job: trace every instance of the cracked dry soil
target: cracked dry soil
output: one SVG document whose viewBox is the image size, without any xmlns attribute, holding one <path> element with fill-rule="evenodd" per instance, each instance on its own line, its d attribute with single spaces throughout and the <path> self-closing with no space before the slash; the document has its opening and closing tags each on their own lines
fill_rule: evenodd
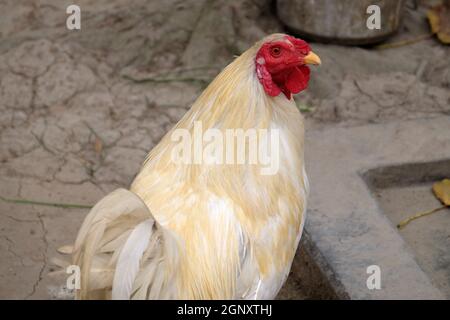
<svg viewBox="0 0 450 320">
<path fill-rule="evenodd" d="M 0 197 L 92 205 L 105 194 L 118 187 L 128 186 L 139 169 L 146 154 L 182 116 L 213 76 L 236 55 L 267 33 L 285 31 L 273 13 L 271 1 L 239 1 L 171 0 L 167 1 L 85 0 L 78 1 L 82 11 L 82 31 L 68 31 L 65 27 L 65 9 L 70 1 L 25 1 L 3 0 L 0 7 Z M 296 98 L 300 104 L 312 107 L 312 111 L 306 113 L 308 130 L 318 130 L 326 126 L 350 126 L 407 119 L 450 115 L 450 51 L 433 38 L 409 46 L 385 50 L 317 44 L 311 44 L 324 61 L 320 69 L 314 70 L 309 90 Z M 62 281 L 46 276 L 52 269 L 50 261 L 59 246 L 73 242 L 77 231 L 88 210 L 17 204 L 0 201 L 0 299 L 28 299 L 67 298 L 61 290 Z M 407 10 L 401 31 L 391 41 L 418 35 L 428 30 L 422 10 Z M 291 292 L 283 296 L 309 298 L 308 294 L 295 293 L 295 284 L 289 284 Z"/>
</svg>

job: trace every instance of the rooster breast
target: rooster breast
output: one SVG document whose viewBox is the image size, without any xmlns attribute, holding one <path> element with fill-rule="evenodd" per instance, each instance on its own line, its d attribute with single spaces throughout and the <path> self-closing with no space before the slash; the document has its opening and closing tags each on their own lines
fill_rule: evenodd
<svg viewBox="0 0 450 320">
<path fill-rule="evenodd" d="M 158 151 L 158 155 L 147 162 L 130 189 L 141 197 L 159 223 L 173 234 L 177 240 L 179 253 L 179 270 L 171 277 L 177 284 L 178 299 L 228 299 L 232 298 L 267 299 L 275 297 L 288 275 L 303 228 L 308 187 L 303 160 L 303 120 L 293 101 L 280 97 L 272 98 L 273 107 L 271 120 L 266 122 L 268 127 L 279 130 L 280 149 L 279 170 L 273 175 L 261 175 L 258 166 L 217 165 L 213 166 L 197 165 L 179 166 L 170 161 L 170 143 Z"/>
</svg>

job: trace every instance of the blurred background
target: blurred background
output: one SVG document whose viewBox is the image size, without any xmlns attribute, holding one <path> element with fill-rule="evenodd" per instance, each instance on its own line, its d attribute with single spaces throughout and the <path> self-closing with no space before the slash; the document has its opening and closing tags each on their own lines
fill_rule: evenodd
<svg viewBox="0 0 450 320">
<path fill-rule="evenodd" d="M 29 299 L 70 298 L 70 294 L 60 288 L 64 284 L 51 279 L 46 275 L 52 269 L 50 259 L 61 245 L 71 243 L 88 209 L 71 205 L 90 206 L 112 189 L 129 186 L 148 152 L 183 115 L 195 99 L 222 68 L 256 41 L 270 33 L 283 32 L 305 38 L 322 60 L 321 68 L 313 68 L 309 89 L 296 96 L 298 107 L 307 119 L 307 167 L 311 168 L 312 197 L 305 237 L 287 284 L 279 298 L 382 298 L 409 297 L 407 291 L 417 292 L 411 298 L 425 297 L 434 298 L 450 297 L 450 224 L 448 210 L 399 234 L 395 227 L 401 218 L 440 204 L 430 192 L 430 170 L 435 170 L 434 178 L 444 178 L 450 167 L 449 123 L 450 109 L 450 3 L 441 1 L 259 0 L 77 0 L 0 0 L 0 299 Z M 374 240 L 355 237 L 353 225 L 347 219 L 329 218 L 330 210 L 321 205 L 320 185 L 346 186 L 332 176 L 342 171 L 334 162 L 341 154 L 327 153 L 319 142 L 337 133 L 351 138 L 334 144 L 352 145 L 351 137 L 364 136 L 367 140 L 355 142 L 355 159 L 371 152 L 372 146 L 381 152 L 354 170 L 376 168 L 380 165 L 419 162 L 432 163 L 414 170 L 422 172 L 406 187 L 392 182 L 401 181 L 411 169 L 393 169 L 394 180 L 379 182 L 380 171 L 371 172 L 369 188 L 359 188 L 368 194 L 367 207 L 374 208 L 374 220 L 362 218 L 366 211 L 359 211 L 336 196 L 326 196 L 348 214 L 361 215 L 350 219 L 362 233 L 397 240 L 410 276 L 394 284 L 392 291 L 367 292 L 365 265 L 384 262 L 389 270 L 405 270 L 394 256 L 386 257 L 375 248 L 354 246 L 352 240 L 361 243 Z M 398 148 L 384 157 L 381 151 L 390 147 L 380 138 L 382 132 L 395 132 L 404 128 L 413 134 L 403 137 L 431 149 Z M 81 30 L 68 30 L 66 7 L 73 3 L 81 7 Z M 377 4 L 381 10 L 381 29 L 367 29 L 367 6 Z M 367 249 L 380 259 L 359 261 L 360 251 Z M 336 238 L 342 240 L 343 250 L 335 251 Z M 410 205 L 400 218 L 388 212 L 399 213 L 406 204 Z M 406 284 L 416 277 L 418 291 Z M 327 177 L 313 173 L 330 167 Z M 348 228 L 333 229 L 342 223 Z M 414 275 L 423 270 L 423 279 Z M 429 224 L 434 228 L 422 232 Z M 70 206 L 54 207 L 56 203 Z"/>
</svg>

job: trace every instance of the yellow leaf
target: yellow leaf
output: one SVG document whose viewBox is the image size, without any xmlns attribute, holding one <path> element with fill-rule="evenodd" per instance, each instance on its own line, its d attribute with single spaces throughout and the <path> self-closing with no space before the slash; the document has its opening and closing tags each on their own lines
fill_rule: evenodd
<svg viewBox="0 0 450 320">
<path fill-rule="evenodd" d="M 442 4 L 436 6 L 432 8 L 427 12 L 427 16 L 431 27 L 432 32 L 437 34 L 438 39 L 445 44 L 450 44 L 450 6 Z"/>
<path fill-rule="evenodd" d="M 400 229 L 406 226 L 410 222 L 421 217 L 429 215 L 446 208 L 446 207 L 450 207 L 450 179 L 444 179 L 444 180 L 437 182 L 433 184 L 432 189 L 435 195 L 444 205 L 444 206 L 416 214 L 408 218 L 401 221 L 396 227 Z"/>
<path fill-rule="evenodd" d="M 444 180 L 437 182 L 433 184 L 433 191 L 435 195 L 444 205 L 449 206 L 450 206 L 450 179 L 444 179 Z"/>
</svg>

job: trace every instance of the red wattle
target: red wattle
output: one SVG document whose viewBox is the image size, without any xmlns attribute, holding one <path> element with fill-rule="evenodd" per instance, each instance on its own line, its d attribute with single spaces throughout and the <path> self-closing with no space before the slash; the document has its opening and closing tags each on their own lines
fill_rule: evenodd
<svg viewBox="0 0 450 320">
<path fill-rule="evenodd" d="M 308 83 L 310 76 L 310 71 L 309 67 L 305 66 L 294 67 L 274 75 L 270 74 L 264 65 L 257 64 L 257 76 L 265 91 L 269 96 L 278 96 L 282 91 L 288 99 L 291 99 L 292 94 L 296 94 L 303 90 L 307 88 Z"/>
<path fill-rule="evenodd" d="M 304 65 L 302 66 L 293 68 L 293 69 L 287 77 L 286 81 L 284 85 L 291 93 L 296 94 L 303 90 L 307 88 L 309 79 L 310 77 L 310 68 Z"/>
</svg>

